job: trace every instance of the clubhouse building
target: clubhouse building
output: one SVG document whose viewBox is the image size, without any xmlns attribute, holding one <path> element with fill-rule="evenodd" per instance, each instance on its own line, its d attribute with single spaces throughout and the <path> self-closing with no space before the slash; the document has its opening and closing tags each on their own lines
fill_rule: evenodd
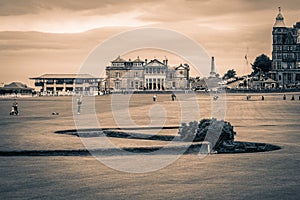
<svg viewBox="0 0 300 200">
<path fill-rule="evenodd" d="M 45 74 L 38 77 L 29 78 L 35 81 L 35 86 L 41 95 L 45 96 L 46 95 L 74 95 L 80 93 L 86 95 L 99 95 L 100 91 L 104 91 L 104 86 L 100 83 L 104 83 L 102 78 L 95 77 L 88 74 Z"/>
<path fill-rule="evenodd" d="M 152 91 L 175 90 L 182 90 L 189 89 L 189 73 L 190 69 L 187 64 L 182 65 L 182 64 L 172 69 L 168 64 L 168 60 L 159 61 L 158 59 L 153 59 L 148 62 L 146 58 L 145 62 L 138 57 L 134 60 L 126 60 L 118 56 L 115 60 L 111 61 L 111 66 L 106 66 L 106 79 L 107 89 L 111 91 L 130 91 L 147 90 Z"/>
</svg>

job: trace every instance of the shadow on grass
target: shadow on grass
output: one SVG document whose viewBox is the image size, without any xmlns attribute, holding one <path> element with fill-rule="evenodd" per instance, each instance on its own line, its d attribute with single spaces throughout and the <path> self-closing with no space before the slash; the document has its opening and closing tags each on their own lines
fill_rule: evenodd
<svg viewBox="0 0 300 200">
<path fill-rule="evenodd" d="M 208 149 L 207 143 L 197 142 L 189 143 L 182 140 L 179 136 L 157 135 L 150 135 L 138 133 L 126 132 L 130 130 L 163 129 L 177 129 L 180 127 L 174 126 L 170 127 L 150 127 L 128 128 L 108 128 L 98 129 L 62 130 L 54 132 L 57 134 L 63 134 L 74 135 L 80 137 L 111 137 L 127 139 L 144 140 L 171 141 L 181 143 L 180 145 L 172 146 L 161 146 L 139 147 L 115 148 L 84 149 L 72 150 L 22 150 L 4 151 L 0 151 L 0 156 L 92 156 L 133 156 L 142 153 L 152 155 L 172 155 L 187 154 L 209 153 L 207 151 L 202 153 L 203 149 Z M 281 147 L 270 144 L 263 143 L 249 142 L 235 141 L 233 147 L 224 149 L 214 153 L 250 153 L 272 151 L 281 149 Z"/>
</svg>

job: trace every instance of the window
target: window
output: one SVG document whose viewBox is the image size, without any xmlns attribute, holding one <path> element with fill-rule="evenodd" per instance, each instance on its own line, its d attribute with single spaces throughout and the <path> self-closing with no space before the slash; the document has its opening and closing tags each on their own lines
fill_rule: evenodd
<svg viewBox="0 0 300 200">
<path fill-rule="evenodd" d="M 56 84 L 63 84 L 64 82 L 64 80 L 62 79 L 57 79 L 56 82 Z"/>
<path fill-rule="evenodd" d="M 115 82 L 115 87 L 116 89 L 120 89 L 120 82 Z"/>
<path fill-rule="evenodd" d="M 134 77 L 138 77 L 139 75 L 139 73 L 138 72 L 134 72 Z"/>
<path fill-rule="evenodd" d="M 287 58 L 287 54 L 285 53 L 284 53 L 282 58 L 285 59 Z"/>
<path fill-rule="evenodd" d="M 75 79 L 75 82 L 78 84 L 82 84 L 83 82 L 83 80 L 81 79 Z"/>
<path fill-rule="evenodd" d="M 278 76 L 279 81 L 281 81 L 281 75 Z"/>
<path fill-rule="evenodd" d="M 292 79 L 292 75 L 290 73 L 286 74 L 288 75 L 287 78 L 290 82 Z"/>
<path fill-rule="evenodd" d="M 115 76 L 116 78 L 120 78 L 120 72 L 115 72 Z"/>
<path fill-rule="evenodd" d="M 280 59 L 282 59 L 282 54 L 277 54 L 277 58 Z"/>
<path fill-rule="evenodd" d="M 277 62 L 277 69 L 282 69 L 281 64 L 281 62 Z"/>
<path fill-rule="evenodd" d="M 54 83 L 53 79 L 49 79 L 49 81 L 48 79 L 46 83 L 49 84 L 53 84 Z"/>
</svg>

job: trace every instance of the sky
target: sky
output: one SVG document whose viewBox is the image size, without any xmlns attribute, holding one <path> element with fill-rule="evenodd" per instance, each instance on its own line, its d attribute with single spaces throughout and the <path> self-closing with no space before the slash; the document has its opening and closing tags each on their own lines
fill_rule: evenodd
<svg viewBox="0 0 300 200">
<path fill-rule="evenodd" d="M 263 53 L 271 57 L 272 38 L 272 29 L 280 5 L 286 26 L 291 26 L 300 20 L 300 5 L 297 0 L 232 0 L 228 1 L 220 0 L 126 0 L 35 0 L 0 0 L 0 56 L 1 64 L 0 83 L 8 84 L 13 81 L 20 81 L 29 85 L 34 84 L 27 78 L 35 77 L 48 73 L 77 73 L 89 54 L 95 47 L 116 34 L 140 28 L 152 27 L 173 30 L 184 35 L 193 40 L 203 47 L 209 56 L 214 56 L 218 72 L 222 75 L 229 69 L 236 69 L 238 76 L 251 72 L 251 67 L 244 62 L 246 53 L 250 64 L 254 62 L 255 58 Z M 155 58 L 164 59 L 166 55 L 159 51 L 155 53 L 134 52 L 137 54 L 122 55 L 126 58 L 139 56 L 143 59 L 151 59 Z M 168 54 L 168 59 L 171 66 L 178 66 L 180 61 Z"/>
</svg>

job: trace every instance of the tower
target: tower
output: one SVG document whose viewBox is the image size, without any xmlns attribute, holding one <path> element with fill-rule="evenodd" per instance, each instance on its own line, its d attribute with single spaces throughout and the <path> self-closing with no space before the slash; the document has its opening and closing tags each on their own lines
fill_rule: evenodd
<svg viewBox="0 0 300 200">
<path fill-rule="evenodd" d="M 211 66 L 210 77 L 216 77 L 215 67 L 214 58 L 213 56 L 211 59 Z"/>
<path fill-rule="evenodd" d="M 278 7 L 278 12 L 275 23 L 274 24 L 272 34 L 273 38 L 272 60 L 273 60 L 272 65 L 272 70 L 278 70 L 282 69 L 282 54 L 284 42 L 286 35 L 287 30 L 285 26 L 284 19 L 284 18 L 281 12 L 281 7 Z M 280 78 L 278 77 L 271 77 L 278 80 Z"/>
<path fill-rule="evenodd" d="M 284 18 L 281 12 L 281 8 L 279 7 L 275 22 L 273 28 L 272 34 L 273 38 L 272 51 L 272 69 L 270 73 L 271 78 L 277 81 L 280 86 L 285 87 L 289 87 L 300 82 L 300 51 L 300 45 L 297 41 L 298 39 L 299 23 L 297 27 L 298 22 L 292 27 L 286 27 L 284 22 Z"/>
</svg>

